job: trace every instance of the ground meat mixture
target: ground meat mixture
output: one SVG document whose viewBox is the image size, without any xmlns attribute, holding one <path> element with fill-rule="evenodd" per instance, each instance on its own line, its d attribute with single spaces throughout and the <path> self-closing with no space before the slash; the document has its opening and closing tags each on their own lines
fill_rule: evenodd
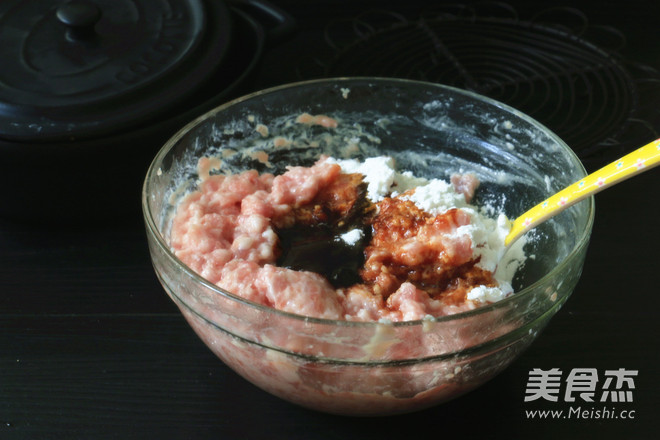
<svg viewBox="0 0 660 440">
<path fill-rule="evenodd" d="M 341 167 L 322 158 L 313 167 L 290 167 L 286 173 L 276 176 L 249 171 L 231 176 L 216 175 L 207 177 L 196 192 L 189 195 L 180 206 L 173 223 L 171 245 L 181 260 L 210 281 L 231 292 L 255 302 L 302 315 L 332 319 L 401 321 L 448 314 L 475 308 L 474 304 L 466 299 L 467 292 L 475 286 L 497 287 L 492 273 L 479 267 L 469 235 L 458 233 L 458 229 L 470 224 L 470 215 L 461 209 L 453 208 L 436 215 L 427 213 L 405 197 L 413 193 L 414 189 L 397 197 L 386 197 L 377 203 L 369 201 L 362 173 L 342 173 Z M 474 178 L 459 176 L 452 180 L 456 191 L 470 199 L 478 183 Z"/>
</svg>

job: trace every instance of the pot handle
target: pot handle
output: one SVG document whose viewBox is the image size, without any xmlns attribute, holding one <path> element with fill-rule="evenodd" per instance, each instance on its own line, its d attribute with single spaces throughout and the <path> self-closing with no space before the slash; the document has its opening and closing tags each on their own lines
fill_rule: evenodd
<svg viewBox="0 0 660 440">
<path fill-rule="evenodd" d="M 238 7 L 247 12 L 253 11 L 257 14 L 255 18 L 259 19 L 264 25 L 267 43 L 271 43 L 284 37 L 293 31 L 296 25 L 296 20 L 287 12 L 265 0 L 229 0 L 229 4 L 233 6 Z"/>
</svg>

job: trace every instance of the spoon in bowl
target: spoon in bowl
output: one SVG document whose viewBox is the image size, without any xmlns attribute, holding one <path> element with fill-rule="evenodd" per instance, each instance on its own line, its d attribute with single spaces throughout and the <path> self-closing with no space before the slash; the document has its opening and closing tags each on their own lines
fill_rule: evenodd
<svg viewBox="0 0 660 440">
<path fill-rule="evenodd" d="M 567 208 L 589 196 L 597 193 L 626 179 L 648 170 L 660 164 L 660 139 L 657 139 L 626 155 L 556 193 L 532 208 L 517 218 L 512 223 L 512 227 L 505 239 L 505 246 L 510 247 L 514 242 L 528 231 Z"/>
</svg>

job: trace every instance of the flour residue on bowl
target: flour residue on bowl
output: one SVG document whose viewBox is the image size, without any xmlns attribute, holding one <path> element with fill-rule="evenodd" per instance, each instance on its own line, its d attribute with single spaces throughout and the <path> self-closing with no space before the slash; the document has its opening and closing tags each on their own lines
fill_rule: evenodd
<svg viewBox="0 0 660 440">
<path fill-rule="evenodd" d="M 494 279 L 504 287 L 498 294 L 493 285 L 486 285 L 467 296 L 469 309 L 511 295 L 511 281 L 525 260 L 524 246 L 538 237 L 536 232 L 528 235 L 527 240 L 523 240 L 500 262 L 503 251 L 491 251 L 496 240 L 504 238 L 507 221 L 502 208 L 510 201 L 503 195 L 488 188 L 522 184 L 518 175 L 507 175 L 502 172 L 466 159 L 456 159 L 450 151 L 420 149 L 416 151 L 387 143 L 388 135 L 401 121 L 396 117 L 363 115 L 359 118 L 343 112 L 330 114 L 320 113 L 315 115 L 307 113 L 276 118 L 268 122 L 252 116 L 243 121 L 237 120 L 228 127 L 217 128 L 213 138 L 226 141 L 207 149 L 222 160 L 215 163 L 214 174 L 230 176 L 237 175 L 250 168 L 256 172 L 281 176 L 291 167 L 315 165 L 322 154 L 333 156 L 329 163 L 344 164 L 343 173 L 358 172 L 366 176 L 367 187 L 392 184 L 391 176 L 397 174 L 397 188 L 388 190 L 395 196 L 409 188 L 416 188 L 417 196 L 408 197 L 426 210 L 434 211 L 420 199 L 424 197 L 447 208 L 448 201 L 439 202 L 438 197 L 448 193 L 438 185 L 452 175 L 473 174 L 482 183 L 478 192 L 479 207 L 461 208 L 469 210 L 472 221 L 478 216 L 489 217 L 495 222 L 490 233 L 479 232 L 479 228 L 468 225 L 459 225 L 460 234 L 469 234 L 471 240 L 489 244 L 477 246 L 474 252 L 482 262 L 477 266 L 494 273 Z M 336 236 L 339 241 L 350 244 L 340 236 L 353 237 L 363 236 L 362 232 L 347 230 Z M 390 168 L 375 166 L 377 157 L 386 157 Z M 352 159 L 365 163 L 360 170 L 347 165 Z M 204 171 L 197 173 L 198 185 L 204 182 L 207 175 Z M 369 192 L 374 202 L 379 202 L 379 196 L 370 187 Z M 434 103 L 424 108 L 434 110 L 445 106 Z M 509 121 L 498 124 L 507 129 L 515 129 Z M 245 238 L 236 245 L 247 246 L 253 243 Z M 223 255 L 220 259 L 221 266 L 232 258 Z M 430 180 L 416 175 L 430 175 L 432 184 L 425 185 Z M 424 316 L 419 312 L 410 319 L 420 319 Z M 362 297 L 354 295 L 350 300 Z M 466 309 L 456 308 L 455 312 Z M 264 127 L 255 131 L 254 127 Z M 235 290 L 225 286 L 230 292 Z M 257 135 L 250 137 L 249 132 Z"/>
</svg>

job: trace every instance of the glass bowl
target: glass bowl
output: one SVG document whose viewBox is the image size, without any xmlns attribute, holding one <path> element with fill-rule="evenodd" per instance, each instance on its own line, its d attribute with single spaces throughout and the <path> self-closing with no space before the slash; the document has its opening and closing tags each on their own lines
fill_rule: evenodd
<svg viewBox="0 0 660 440">
<path fill-rule="evenodd" d="M 585 169 L 570 148 L 544 126 L 508 106 L 473 93 L 437 84 L 385 78 L 336 78 L 297 83 L 254 93 L 216 108 L 185 126 L 159 151 L 146 176 L 142 200 L 151 257 L 160 282 L 196 333 L 223 362 L 249 381 L 268 392 L 302 406 L 330 413 L 353 415 L 383 415 L 415 411 L 452 399 L 480 386 L 506 368 L 531 343 L 572 292 L 580 276 L 595 214 L 593 198 L 579 203 L 527 234 L 525 249 L 528 259 L 513 281 L 517 293 L 498 302 L 463 313 L 408 322 L 356 322 L 312 318 L 284 312 L 243 299 L 238 292 L 228 292 L 202 278 L 176 257 L 168 245 L 172 216 L 180 199 L 199 185 L 198 160 L 203 157 L 217 157 L 215 172 L 232 173 L 248 169 L 280 173 L 289 165 L 310 165 L 321 155 L 362 158 L 378 155 L 392 155 L 400 168 L 412 171 L 417 176 L 448 179 L 453 172 L 473 172 L 482 180 L 473 204 L 495 207 L 512 219 L 559 189 L 585 176 Z M 304 113 L 328 115 L 338 121 L 337 128 L 295 123 L 296 116 Z"/>
</svg>

